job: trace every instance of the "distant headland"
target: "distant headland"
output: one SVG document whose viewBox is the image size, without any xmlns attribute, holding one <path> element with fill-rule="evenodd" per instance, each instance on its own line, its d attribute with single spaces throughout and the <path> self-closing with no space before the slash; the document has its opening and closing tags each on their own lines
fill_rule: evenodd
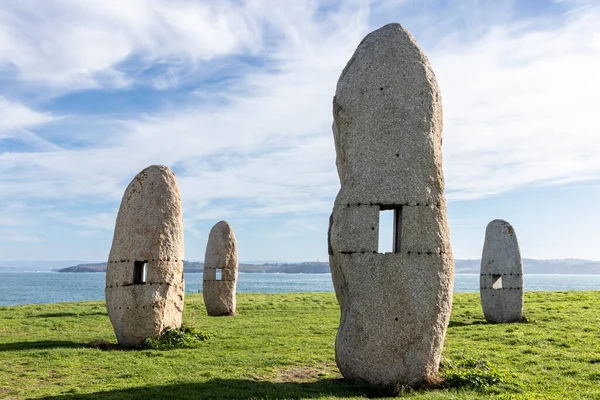
<svg viewBox="0 0 600 400">
<path fill-rule="evenodd" d="M 255 264 L 239 263 L 239 272 L 248 273 L 330 273 L 328 262 L 301 262 L 299 263 L 273 263 Z M 52 271 L 61 272 L 105 272 L 107 264 L 105 263 L 98 263 L 80 264 L 66 268 L 56 269 Z M 202 273 L 204 263 L 195 261 L 184 261 L 184 273 Z"/>
</svg>

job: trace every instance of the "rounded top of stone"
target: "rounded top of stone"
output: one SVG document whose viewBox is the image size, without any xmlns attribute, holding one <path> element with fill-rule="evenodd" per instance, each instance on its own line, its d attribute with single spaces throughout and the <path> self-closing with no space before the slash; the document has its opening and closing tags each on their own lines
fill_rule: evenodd
<svg viewBox="0 0 600 400">
<path fill-rule="evenodd" d="M 424 53 L 412 35 L 399 23 L 390 23 L 366 35 L 358 46 L 354 54 L 345 67 L 338 81 L 338 88 L 344 77 L 354 62 L 358 58 L 367 58 L 371 60 L 368 64 L 367 69 L 372 66 L 377 64 L 377 72 L 385 74 L 393 73 L 397 73 L 398 64 L 413 61 L 421 62 L 428 69 L 430 69 L 429 63 Z M 406 71 L 413 75 L 415 71 Z"/>
<path fill-rule="evenodd" d="M 138 175 L 138 176 L 142 174 L 164 174 L 173 175 L 174 177 L 174 173 L 168 166 L 157 164 L 153 165 L 151 165 L 143 169 Z"/>
<path fill-rule="evenodd" d="M 389 23 L 380 28 L 379 30 L 390 29 L 398 29 L 396 28 L 404 29 L 401 24 L 396 22 L 391 22 L 393 23 Z"/>
<path fill-rule="evenodd" d="M 214 225 L 209 234 L 206 250 L 204 268 L 205 270 L 213 268 L 237 268 L 238 259 L 237 258 L 237 247 L 235 235 L 231 226 L 227 221 L 221 221 Z"/>
<path fill-rule="evenodd" d="M 217 223 L 216 223 L 212 229 L 212 230 L 216 230 L 224 232 L 231 232 L 234 230 L 233 229 L 230 224 L 226 221 L 224 220 L 222 220 Z"/>
<path fill-rule="evenodd" d="M 363 41 L 368 38 L 375 36 L 377 40 L 381 40 L 385 37 L 394 38 L 394 40 L 400 40 L 404 39 L 408 40 L 412 42 L 417 46 L 418 46 L 415 40 L 411 34 L 399 23 L 388 23 L 380 28 L 373 31 L 366 36 Z"/>
<path fill-rule="evenodd" d="M 511 224 L 506 221 L 502 219 L 494 219 L 487 225 L 486 232 L 493 232 L 497 234 L 506 234 L 511 236 L 515 236 L 515 231 Z"/>
<path fill-rule="evenodd" d="M 235 246 L 236 241 L 234 231 L 231 225 L 227 221 L 223 220 L 215 224 L 210 231 L 208 241 L 207 247 L 210 248 L 213 246 Z"/>
<path fill-rule="evenodd" d="M 519 245 L 515 231 L 511 224 L 504 220 L 500 219 L 495 219 L 489 223 L 486 229 L 481 264 L 481 274 L 504 274 L 509 273 L 518 274 L 522 274 L 523 268 Z"/>
<path fill-rule="evenodd" d="M 158 185 L 154 190 L 164 191 L 176 193 L 176 196 L 179 197 L 179 191 L 174 172 L 167 166 L 162 165 L 150 165 L 138 173 L 130 183 L 127 189 L 124 197 L 130 198 L 133 194 L 137 193 L 140 194 L 139 189 L 140 188 L 149 184 L 153 186 Z"/>
<path fill-rule="evenodd" d="M 169 171 L 174 172 L 170 170 L 172 169 L 166 166 L 167 165 L 157 164 L 153 164 L 143 169 L 158 169 L 162 171 Z"/>
<path fill-rule="evenodd" d="M 162 171 L 168 171 L 172 172 L 168 166 L 160 164 L 154 164 L 145 168 L 144 170 L 151 170 L 156 169 Z"/>
<path fill-rule="evenodd" d="M 400 35 L 406 38 L 414 40 L 411 34 L 399 23 L 393 22 L 395 23 L 389 23 L 383 26 L 382 27 L 371 32 L 363 39 L 363 43 L 367 38 L 369 38 L 373 36 L 377 36 L 377 39 L 380 40 L 387 35 Z"/>
</svg>

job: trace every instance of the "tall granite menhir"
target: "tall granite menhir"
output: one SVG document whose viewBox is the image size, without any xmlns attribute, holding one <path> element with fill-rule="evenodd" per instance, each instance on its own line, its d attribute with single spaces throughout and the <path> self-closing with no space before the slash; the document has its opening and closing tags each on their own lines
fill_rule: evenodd
<svg viewBox="0 0 600 400">
<path fill-rule="evenodd" d="M 236 315 L 236 285 L 238 274 L 238 257 L 236 241 L 233 229 L 227 221 L 220 221 L 210 230 L 205 256 L 203 279 L 203 287 L 202 291 L 206 309 L 209 316 L 215 316 Z"/>
<path fill-rule="evenodd" d="M 521 322 L 523 318 L 524 287 L 523 282 L 523 266 L 518 243 L 514 228 L 505 220 L 495 219 L 487 225 L 481 263 L 480 288 L 481 303 L 486 320 L 491 323 Z"/>
<path fill-rule="evenodd" d="M 125 191 L 117 217 L 113 241 L 107 266 L 105 295 L 107 310 L 119 344 L 123 346 L 136 346 L 148 337 L 159 335 L 167 328 L 176 328 L 181 326 L 184 300 L 184 277 L 183 273 L 184 245 L 183 224 L 181 198 L 174 174 L 167 166 L 153 165 L 143 170 L 134 178 Z"/>
<path fill-rule="evenodd" d="M 340 76 L 333 102 L 333 131 L 337 156 L 336 163 L 341 185 L 330 220 L 329 237 L 330 266 L 336 295 L 341 308 L 341 319 L 336 341 L 336 363 L 346 379 L 391 387 L 407 384 L 416 385 L 437 380 L 443 342 L 451 311 L 454 266 L 447 223 L 442 166 L 442 103 L 435 76 L 426 57 L 411 35 L 400 24 L 389 24 L 367 35 L 360 44 Z M 394 243 L 392 252 L 380 253 L 378 247 L 380 211 L 394 210 Z"/>
</svg>

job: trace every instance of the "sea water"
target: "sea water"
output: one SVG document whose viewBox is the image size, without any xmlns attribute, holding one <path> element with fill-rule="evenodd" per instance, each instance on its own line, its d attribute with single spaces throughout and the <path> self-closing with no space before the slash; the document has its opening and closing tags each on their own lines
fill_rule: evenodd
<svg viewBox="0 0 600 400">
<path fill-rule="evenodd" d="M 36 304 L 79 301 L 104 299 L 105 273 L 69 273 L 47 272 L 0 272 L 0 305 Z M 281 293 L 286 292 L 333 292 L 331 274 L 284 274 L 262 273 L 240 273 L 237 286 L 237 292 Z M 573 275 L 525 274 L 525 291 L 558 290 L 600 290 L 600 275 Z M 479 274 L 456 274 L 454 288 L 454 292 L 479 292 Z M 198 292 L 202 285 L 202 273 L 191 273 L 185 275 L 186 292 Z"/>
</svg>

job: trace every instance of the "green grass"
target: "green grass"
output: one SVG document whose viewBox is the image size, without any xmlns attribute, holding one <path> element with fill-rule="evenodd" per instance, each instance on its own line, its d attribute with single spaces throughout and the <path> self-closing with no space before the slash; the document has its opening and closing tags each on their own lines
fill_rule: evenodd
<svg viewBox="0 0 600 400">
<path fill-rule="evenodd" d="M 167 350 L 122 350 L 118 348 L 102 301 L 89 302 L 0 307 L 0 398 L 31 399 L 119 398 L 196 399 L 356 399 L 385 396 L 373 389 L 350 384 L 341 379 L 334 361 L 334 343 L 340 310 L 332 293 L 277 294 L 238 294 L 238 317 L 207 317 L 200 294 L 186 294 L 184 324 L 208 335 L 190 348 Z M 442 372 L 446 379 L 446 388 L 414 390 L 405 388 L 400 396 L 414 399 L 600 399 L 600 291 L 594 292 L 528 292 L 525 297 L 527 323 L 493 325 L 485 323 L 477 293 L 456 293 L 451 321 L 446 339 Z"/>
</svg>

